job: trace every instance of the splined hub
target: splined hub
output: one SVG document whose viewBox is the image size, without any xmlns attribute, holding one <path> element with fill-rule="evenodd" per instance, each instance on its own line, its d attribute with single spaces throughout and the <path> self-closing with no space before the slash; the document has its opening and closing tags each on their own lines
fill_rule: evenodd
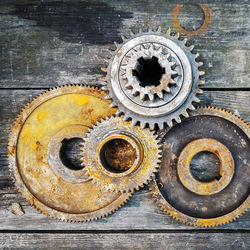
<svg viewBox="0 0 250 250">
<path fill-rule="evenodd" d="M 113 100 L 112 106 L 118 106 L 118 113 L 124 113 L 124 119 L 132 119 L 133 124 L 140 122 L 142 128 L 147 124 L 153 129 L 156 124 L 162 129 L 165 123 L 172 127 L 173 120 L 180 122 L 180 116 L 188 116 L 187 109 L 194 109 L 192 102 L 200 102 L 196 95 L 198 93 L 202 93 L 198 86 L 205 83 L 198 78 L 205 73 L 201 72 L 197 68 L 203 64 L 195 59 L 200 55 L 191 53 L 193 46 L 187 47 L 186 40 L 180 40 L 178 34 L 172 37 L 170 29 L 167 33 L 155 32 L 150 31 L 133 35 L 122 44 L 117 46 L 117 49 L 110 61 L 107 73 L 107 87 L 109 91 L 108 97 Z"/>
<path fill-rule="evenodd" d="M 153 186 L 153 195 L 161 208 L 176 219 L 187 224 L 198 226 L 215 226 L 224 224 L 230 222 L 246 211 L 250 206 L 249 186 L 250 180 L 250 127 L 238 117 L 227 111 L 215 108 L 199 108 L 195 111 L 192 111 L 189 118 L 185 119 L 182 123 L 174 126 L 163 136 L 163 159 L 159 173 L 157 173 Z M 208 181 L 202 181 L 196 178 L 192 173 L 190 165 L 192 159 L 198 152 L 210 152 L 216 155 L 220 162 L 219 175 Z"/>
</svg>

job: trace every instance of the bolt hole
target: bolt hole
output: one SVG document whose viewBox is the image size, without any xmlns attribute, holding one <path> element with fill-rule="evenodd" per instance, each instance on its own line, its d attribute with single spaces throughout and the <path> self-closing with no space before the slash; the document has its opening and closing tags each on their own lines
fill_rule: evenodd
<svg viewBox="0 0 250 250">
<path fill-rule="evenodd" d="M 81 166 L 81 145 L 83 142 L 84 141 L 80 138 L 76 138 L 66 139 L 66 138 L 61 141 L 61 143 L 62 145 L 60 149 L 60 158 L 65 167 L 70 169 L 73 170 L 79 170 L 83 169 L 83 166 Z"/>
<path fill-rule="evenodd" d="M 215 180 L 219 181 L 222 177 L 220 173 L 220 161 L 218 157 L 213 153 L 207 151 L 203 151 L 196 154 L 191 161 L 190 166 L 190 171 L 192 175 L 197 181 L 204 182 L 209 182 Z"/>
<path fill-rule="evenodd" d="M 135 76 L 139 83 L 141 87 L 152 86 L 157 86 L 160 84 L 160 80 L 163 74 L 165 74 L 165 68 L 162 68 L 158 61 L 158 57 L 153 56 L 152 58 L 147 58 L 141 57 L 138 59 L 134 69 L 132 71 L 133 76 Z"/>
<path fill-rule="evenodd" d="M 136 149 L 127 141 L 123 139 L 112 139 L 104 144 L 100 151 L 100 161 L 103 167 L 107 170 L 114 173 L 120 173 L 124 172 L 133 166 L 134 162 L 135 162 L 137 157 L 136 154 Z"/>
</svg>

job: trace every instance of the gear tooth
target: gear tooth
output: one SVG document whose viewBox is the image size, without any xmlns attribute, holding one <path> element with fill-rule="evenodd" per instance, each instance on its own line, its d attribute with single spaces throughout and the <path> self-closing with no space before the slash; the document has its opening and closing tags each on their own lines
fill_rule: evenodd
<svg viewBox="0 0 250 250">
<path fill-rule="evenodd" d="M 195 110 L 195 107 L 191 104 L 189 108 L 191 110 Z"/>
<path fill-rule="evenodd" d="M 163 99 L 163 92 L 161 91 L 162 92 L 157 92 L 158 97 L 161 99 Z"/>
<path fill-rule="evenodd" d="M 118 44 L 115 40 L 114 43 L 114 44 L 116 48 L 117 49 L 119 45 Z"/>
<path fill-rule="evenodd" d="M 107 67 L 101 67 L 101 70 L 106 73 L 107 71 Z"/>
<path fill-rule="evenodd" d="M 117 107 L 117 105 L 113 102 L 111 102 L 109 106 L 112 108 Z"/>
<path fill-rule="evenodd" d="M 188 112 L 185 110 L 182 112 L 182 115 L 186 118 L 190 117 L 189 116 Z"/>
<path fill-rule="evenodd" d="M 200 72 L 200 76 L 201 76 L 205 75 L 205 71 L 200 71 L 199 74 Z"/>
<path fill-rule="evenodd" d="M 101 90 L 106 91 L 108 90 L 107 86 L 103 86 L 102 85 Z"/>
<path fill-rule="evenodd" d="M 199 103 L 200 103 L 200 99 L 198 99 L 197 96 L 194 100 L 194 102 Z"/>
<path fill-rule="evenodd" d="M 200 81 L 199 85 L 202 86 L 206 85 L 205 84 L 205 80 L 201 80 L 203 81 Z"/>
<path fill-rule="evenodd" d="M 192 51 L 194 49 L 194 45 L 190 45 L 192 46 L 189 46 L 190 51 Z"/>
<path fill-rule="evenodd" d="M 115 114 L 118 116 L 122 114 L 123 113 L 119 110 L 117 110 Z"/>
<path fill-rule="evenodd" d="M 175 119 L 177 123 L 181 123 L 181 119 L 178 115 Z"/>
<path fill-rule="evenodd" d="M 198 61 L 200 62 L 196 62 L 198 63 L 198 67 L 204 66 L 202 65 L 205 64 L 201 61 Z"/>
<path fill-rule="evenodd" d="M 140 121 L 140 126 L 143 130 L 145 128 L 146 124 L 145 122 Z"/>
<path fill-rule="evenodd" d="M 195 54 L 195 58 L 197 58 L 201 56 L 199 55 L 201 54 L 197 53 Z"/>
<path fill-rule="evenodd" d="M 152 94 L 148 94 L 148 96 L 151 102 L 152 101 L 154 100 L 154 95 Z"/>
<path fill-rule="evenodd" d="M 134 34 L 132 30 L 128 31 L 130 32 L 130 35 L 131 37 L 135 35 Z"/>
<path fill-rule="evenodd" d="M 150 130 L 154 130 L 155 126 L 154 122 L 152 125 L 150 122 L 149 126 Z"/>
<path fill-rule="evenodd" d="M 148 28 L 148 32 L 152 32 L 152 27 L 150 25 Z"/>
<path fill-rule="evenodd" d="M 135 126 L 137 125 L 138 121 L 134 119 L 132 121 L 132 125 Z"/>
<path fill-rule="evenodd" d="M 108 63 L 109 62 L 109 58 L 105 57 L 104 56 L 104 61 Z"/>
<path fill-rule="evenodd" d="M 164 123 L 159 123 L 158 125 L 160 130 L 163 130 L 164 128 Z"/>
<path fill-rule="evenodd" d="M 139 33 L 142 33 L 142 28 L 140 27 L 139 29 Z"/>
<path fill-rule="evenodd" d="M 109 100 L 112 98 L 107 94 L 104 98 L 104 99 Z"/>
<path fill-rule="evenodd" d="M 184 44 L 186 44 L 188 39 L 186 38 L 184 38 L 183 41 Z"/>
<path fill-rule="evenodd" d="M 197 94 L 203 94 L 205 92 L 201 89 L 198 89 Z"/>
<path fill-rule="evenodd" d="M 171 55 L 170 53 L 167 53 L 166 57 L 168 60 Z"/>
<path fill-rule="evenodd" d="M 180 33 L 178 31 L 175 36 L 178 40 L 180 36 Z"/>
<path fill-rule="evenodd" d="M 168 120 L 170 121 L 167 121 L 167 125 L 170 127 L 174 126 L 173 125 L 173 124 L 172 120 Z"/>
<path fill-rule="evenodd" d="M 157 33 L 160 33 L 161 35 L 161 31 L 162 27 L 160 26 L 158 26 Z"/>
<path fill-rule="evenodd" d="M 143 100 L 145 99 L 145 94 L 142 92 L 140 92 L 140 99 Z"/>
<path fill-rule="evenodd" d="M 127 40 L 127 38 L 123 35 L 121 35 L 121 38 L 123 42 Z"/>
<path fill-rule="evenodd" d="M 166 34 L 170 35 L 171 33 L 171 29 L 169 27 L 166 32 Z"/>
</svg>

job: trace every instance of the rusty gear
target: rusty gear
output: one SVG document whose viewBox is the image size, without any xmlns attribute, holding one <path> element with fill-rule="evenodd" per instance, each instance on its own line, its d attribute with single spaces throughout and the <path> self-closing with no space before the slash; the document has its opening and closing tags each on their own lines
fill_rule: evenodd
<svg viewBox="0 0 250 250">
<path fill-rule="evenodd" d="M 118 107 L 117 114 L 124 114 L 124 120 L 132 119 L 132 124 L 135 125 L 139 122 L 143 129 L 148 123 L 152 130 L 157 124 L 161 129 L 166 124 L 171 127 L 174 120 L 181 123 L 181 115 L 188 117 L 187 110 L 194 110 L 193 102 L 200 102 L 196 95 L 204 92 L 198 87 L 204 85 L 206 81 L 200 80 L 200 76 L 206 73 L 197 69 L 204 63 L 195 61 L 200 54 L 192 54 L 194 46 L 186 47 L 186 39 L 180 40 L 178 32 L 174 37 L 169 29 L 166 33 L 162 33 L 160 27 L 156 33 L 150 30 L 136 34 L 132 34 L 130 38 L 122 37 L 124 42 L 118 46 L 109 62 L 108 68 L 103 67 L 102 70 L 107 71 L 106 84 L 103 88 L 109 90 L 108 98 L 112 99 L 111 107 Z"/>
<path fill-rule="evenodd" d="M 160 171 L 156 175 L 152 188 L 152 193 L 158 204 L 165 212 L 177 220 L 184 223 L 194 226 L 204 227 L 217 226 L 231 222 L 244 213 L 250 206 L 249 186 L 250 182 L 250 126 L 237 116 L 223 109 L 211 107 L 202 107 L 194 111 L 192 111 L 189 118 L 185 119 L 181 124 L 177 124 L 164 134 L 163 139 L 163 158 Z M 195 178 L 190 171 L 190 163 L 194 155 L 203 151 L 208 151 L 215 154 L 220 159 L 220 175 L 214 179 L 207 182 L 203 182 Z"/>
<path fill-rule="evenodd" d="M 59 87 L 43 93 L 26 106 L 17 118 L 12 128 L 9 138 L 8 153 L 9 167 L 15 182 L 16 186 L 29 203 L 34 206 L 46 215 L 66 221 L 87 221 L 105 216 L 119 208 L 130 198 L 131 194 L 117 194 L 103 190 L 95 185 L 89 179 L 85 169 L 73 170 L 64 166 L 60 157 L 60 150 L 63 139 L 69 139 L 78 137 L 83 138 L 88 130 L 88 128 L 98 120 L 105 117 L 114 114 L 115 110 L 109 107 L 109 102 L 104 99 L 105 93 L 97 88 L 84 86 L 71 86 Z"/>
<path fill-rule="evenodd" d="M 154 174 L 158 169 L 160 161 L 160 146 L 154 133 L 148 129 L 143 129 L 138 126 L 133 126 L 130 121 L 125 121 L 120 117 L 113 117 L 102 121 L 92 128 L 86 138 L 83 147 L 83 164 L 87 169 L 91 178 L 100 186 L 116 192 L 130 192 L 143 186 L 151 180 Z"/>
</svg>

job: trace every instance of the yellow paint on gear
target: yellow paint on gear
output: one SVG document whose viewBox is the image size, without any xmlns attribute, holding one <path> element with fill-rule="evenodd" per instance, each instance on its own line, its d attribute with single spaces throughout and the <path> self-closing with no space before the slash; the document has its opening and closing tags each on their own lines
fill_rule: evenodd
<svg viewBox="0 0 250 250">
<path fill-rule="evenodd" d="M 9 138 L 8 151 L 9 166 L 16 186 L 26 200 L 46 215 L 65 221 L 75 222 L 76 221 L 87 221 L 103 217 L 118 209 L 130 198 L 131 194 L 115 194 L 104 190 L 92 183 L 86 174 L 84 167 L 80 170 L 71 170 L 65 167 L 61 167 L 64 163 L 60 162 L 59 151 L 62 144 L 60 139 L 67 138 L 84 137 L 90 126 L 102 118 L 113 115 L 117 109 L 109 108 L 110 102 L 105 99 L 105 92 L 94 87 L 77 85 L 67 85 L 52 89 L 41 94 L 25 107 L 19 115 L 13 125 Z M 53 158 L 49 153 L 54 153 Z M 51 142 L 53 145 L 48 149 Z"/>
<path fill-rule="evenodd" d="M 120 117 L 111 117 L 98 123 L 97 125 L 92 128 L 86 137 L 83 146 L 83 156 L 82 160 L 87 169 L 90 176 L 100 187 L 103 187 L 107 190 L 111 190 L 115 192 L 130 192 L 138 189 L 149 182 L 158 170 L 161 156 L 161 151 L 159 142 L 154 132 L 147 129 L 143 129 L 139 126 L 134 126 L 130 121 L 125 121 Z M 122 151 L 122 147 L 124 147 L 124 157 L 121 161 L 122 168 L 119 166 L 118 157 L 114 157 L 114 165 L 110 164 L 110 159 L 106 160 L 107 153 L 105 149 L 108 144 L 117 140 L 121 140 L 122 143 L 115 148 L 117 148 Z M 117 155 L 122 157 L 122 152 L 113 152 Z M 131 146 L 127 148 L 125 142 Z M 124 167 L 125 163 L 127 163 L 128 167 Z M 130 151 L 133 147 L 134 152 Z"/>
<path fill-rule="evenodd" d="M 191 112 L 190 117 L 183 121 L 181 125 L 174 127 L 164 135 L 163 150 L 164 159 L 162 161 L 161 170 L 157 174 L 151 187 L 151 193 L 157 204 L 164 212 L 180 222 L 191 226 L 202 227 L 211 227 L 220 226 L 233 221 L 246 212 L 250 207 L 249 182 L 250 184 L 250 159 L 249 155 L 250 135 L 250 125 L 245 122 L 239 117 L 229 111 L 215 107 L 200 107 L 196 110 Z M 178 175 L 178 171 L 183 171 L 183 168 L 188 167 L 180 156 L 187 146 L 186 145 L 198 142 L 196 150 L 198 152 L 201 147 L 206 146 L 205 151 L 215 152 L 225 159 L 220 159 L 221 164 L 226 164 L 220 167 L 221 179 L 222 185 L 224 185 L 222 178 L 229 178 L 230 182 L 220 190 L 220 186 L 212 190 L 205 190 L 206 185 L 210 185 L 213 181 L 206 183 L 199 182 L 204 186 L 204 190 L 199 190 L 189 182 L 183 184 Z M 217 149 L 212 143 L 207 145 L 205 143 L 216 138 L 222 141 L 215 144 L 218 148 L 223 141 L 224 146 Z M 230 158 L 227 153 L 230 147 L 234 162 L 227 165 Z M 206 139 L 199 138 L 203 132 L 206 134 Z M 229 168 L 231 164 L 235 164 L 235 170 Z M 185 153 L 192 155 L 195 153 L 191 151 Z M 215 206 L 214 213 L 210 210 Z M 230 169 L 223 170 L 225 166 Z M 238 150 L 232 153 L 233 149 Z M 201 123 L 204 127 L 199 127 Z M 178 131 L 183 133 L 178 135 Z M 228 203 L 229 207 L 223 203 Z M 213 119 L 214 124 L 210 123 Z M 204 139 L 204 143 L 200 141 Z M 228 147 L 226 151 L 224 147 Z M 201 215 L 197 216 L 198 212 Z M 195 144 L 191 146 L 195 147 Z"/>
</svg>

